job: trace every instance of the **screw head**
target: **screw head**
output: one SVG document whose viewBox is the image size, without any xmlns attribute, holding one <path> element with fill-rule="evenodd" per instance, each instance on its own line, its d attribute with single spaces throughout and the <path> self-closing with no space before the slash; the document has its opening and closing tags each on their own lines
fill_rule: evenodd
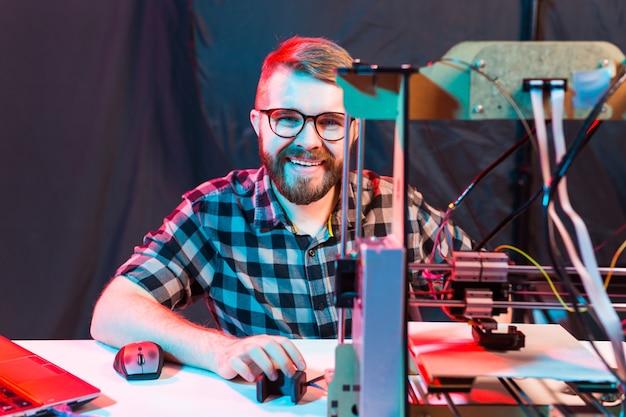
<svg viewBox="0 0 626 417">
<path fill-rule="evenodd" d="M 481 59 L 474 61 L 474 67 L 477 69 L 481 69 L 485 67 L 486 66 L 486 62 L 482 59 Z"/>
</svg>

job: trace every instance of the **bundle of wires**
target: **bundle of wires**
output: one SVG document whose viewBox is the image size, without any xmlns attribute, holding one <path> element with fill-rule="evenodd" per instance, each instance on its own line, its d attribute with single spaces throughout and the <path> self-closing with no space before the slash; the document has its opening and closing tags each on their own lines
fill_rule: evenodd
<svg viewBox="0 0 626 417">
<path fill-rule="evenodd" d="M 568 150 L 562 149 L 557 150 L 557 164 L 549 175 L 549 180 L 544 182 L 544 190 L 542 202 L 544 232 L 549 243 L 548 252 L 552 264 L 559 278 L 570 294 L 579 324 L 584 330 L 594 348 L 593 335 L 582 316 L 580 306 L 576 300 L 584 300 L 575 289 L 564 267 L 564 262 L 558 247 L 554 231 L 556 227 L 565 243 L 570 258 L 577 268 L 578 272 L 586 283 L 585 288 L 594 305 L 594 309 L 589 309 L 590 315 L 594 320 L 604 330 L 614 349 L 617 368 L 615 375 L 623 392 L 626 385 L 626 362 L 622 343 L 623 333 L 619 319 L 602 288 L 597 271 L 597 266 L 586 229 L 569 204 L 566 192 L 566 174 L 573 162 L 585 145 L 589 143 L 591 136 L 589 132 L 593 130 L 603 106 L 626 80 L 626 66 L 623 65 L 621 71 L 617 76 L 612 84 L 600 98 L 583 123 L 576 138 Z M 567 233 L 559 222 L 554 212 L 554 198 L 558 193 L 561 198 L 561 204 L 574 225 L 579 239 L 580 251 L 583 256 L 584 265 L 578 258 L 575 248 L 571 247 Z M 555 132 L 555 136 L 560 136 L 561 132 Z M 601 318 L 596 314 L 601 312 Z M 598 355 L 602 358 L 596 348 Z"/>
<path fill-rule="evenodd" d="M 550 259 L 558 276 L 570 295 L 579 324 L 592 341 L 593 337 L 581 315 L 583 311 L 588 311 L 587 307 L 579 305 L 578 299 L 587 304 L 572 284 L 564 267 L 564 262 L 558 249 L 554 233 L 555 224 L 569 249 L 569 254 L 573 262 L 578 265 L 578 273 L 586 277 L 589 269 L 598 271 L 593 251 L 589 251 L 589 239 L 584 225 L 571 206 L 567 195 L 565 178 L 567 171 L 584 146 L 588 143 L 600 124 L 598 116 L 606 102 L 626 80 L 626 66 L 622 66 L 622 70 L 613 83 L 600 98 L 583 123 L 571 147 L 566 152 L 560 120 L 553 128 L 554 135 L 557 142 L 557 157 L 556 166 L 551 173 L 548 162 L 542 157 L 542 171 L 544 179 L 544 187 L 537 190 L 529 200 L 504 219 L 495 229 L 474 246 L 474 250 L 479 250 L 505 226 L 527 209 L 539 196 L 543 195 L 542 205 L 545 232 L 549 243 L 549 253 Z M 533 139 L 539 143 L 518 110 L 516 110 L 526 129 L 526 136 L 516 143 L 476 177 L 448 207 L 443 218 L 428 261 L 434 261 L 438 251 L 441 256 L 441 247 L 447 224 L 453 212 L 478 182 L 529 139 Z M 561 203 L 576 226 L 580 244 L 585 258 L 585 264 L 578 261 L 576 251 L 565 229 L 554 211 L 554 196 L 560 192 Z M 603 323 L 592 311 L 592 316 L 604 328 L 616 351 L 616 361 L 619 367 L 615 374 L 623 391 L 626 380 L 626 367 L 622 345 L 622 331 L 620 326 L 619 338 L 616 333 L 616 326 L 610 325 L 612 329 L 608 330 Z M 600 301 L 606 294 L 595 285 L 588 288 L 587 292 L 591 291 L 598 304 L 606 307 L 601 312 L 606 322 L 606 315 L 615 315 L 610 306 L 610 301 L 605 299 Z M 491 80 L 510 102 L 514 109 L 519 109 L 508 93 L 502 89 L 497 80 L 491 79 L 479 70 L 478 73 Z M 537 135 L 545 138 L 545 120 L 535 113 L 535 120 L 539 119 L 539 128 L 543 131 Z M 532 94 L 536 102 L 534 109 L 544 108 L 539 94 Z M 562 108 L 553 105 L 553 113 L 562 118 Z M 432 280 L 442 277 L 437 274 L 431 274 L 425 270 L 426 278 Z M 448 60 L 457 64 L 462 64 L 467 68 L 476 69 L 469 64 L 456 60 Z M 558 93 L 553 95 L 553 103 L 563 102 Z M 547 155 L 547 150 L 538 152 L 542 155 Z"/>
</svg>

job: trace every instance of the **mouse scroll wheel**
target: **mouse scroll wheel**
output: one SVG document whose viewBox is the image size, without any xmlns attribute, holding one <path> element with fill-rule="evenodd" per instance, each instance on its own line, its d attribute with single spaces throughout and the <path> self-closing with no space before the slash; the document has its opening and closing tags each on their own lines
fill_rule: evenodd
<svg viewBox="0 0 626 417">
<path fill-rule="evenodd" d="M 142 366 L 143 365 L 145 364 L 145 358 L 143 354 L 142 353 L 138 353 L 137 360 L 138 365 Z"/>
</svg>

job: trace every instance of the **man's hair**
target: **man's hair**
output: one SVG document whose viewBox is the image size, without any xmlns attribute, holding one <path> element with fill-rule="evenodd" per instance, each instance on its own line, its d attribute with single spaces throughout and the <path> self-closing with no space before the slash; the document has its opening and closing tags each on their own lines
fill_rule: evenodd
<svg viewBox="0 0 626 417">
<path fill-rule="evenodd" d="M 352 65 L 353 59 L 347 51 L 336 43 L 325 38 L 317 37 L 303 37 L 295 36 L 283 42 L 265 58 L 262 68 L 256 94 L 255 105 L 258 107 L 261 100 L 266 94 L 267 82 L 271 76 L 278 68 L 285 67 L 299 73 L 306 74 L 324 82 L 335 83 L 335 70 L 340 67 L 348 67 Z"/>
</svg>

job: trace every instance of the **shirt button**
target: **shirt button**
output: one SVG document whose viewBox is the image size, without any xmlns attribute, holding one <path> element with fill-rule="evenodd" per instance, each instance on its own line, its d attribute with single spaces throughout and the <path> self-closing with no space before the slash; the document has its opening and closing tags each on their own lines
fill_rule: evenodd
<svg viewBox="0 0 626 417">
<path fill-rule="evenodd" d="M 315 255 L 315 251 L 314 249 L 310 249 L 308 252 L 309 257 L 314 257 Z"/>
<path fill-rule="evenodd" d="M 319 302 L 317 305 L 317 310 L 324 310 L 326 306 L 327 305 L 323 302 Z"/>
</svg>

